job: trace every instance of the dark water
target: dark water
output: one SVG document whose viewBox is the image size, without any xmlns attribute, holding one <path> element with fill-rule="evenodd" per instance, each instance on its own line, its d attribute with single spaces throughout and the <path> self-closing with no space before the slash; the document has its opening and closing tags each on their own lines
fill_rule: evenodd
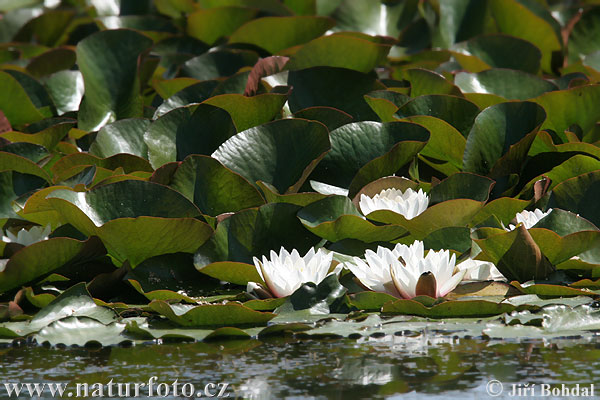
<svg viewBox="0 0 600 400">
<path fill-rule="evenodd" d="M 510 341 L 491 341 L 479 338 L 459 338 L 448 335 L 427 336 L 417 332 L 406 332 L 377 338 L 344 339 L 276 338 L 265 340 L 226 341 L 206 343 L 169 343 L 138 345 L 129 347 L 75 348 L 51 348 L 40 346 L 0 347 L 0 398 L 9 398 L 4 383 L 68 383 L 67 391 L 76 399 L 76 385 L 80 384 L 83 396 L 84 383 L 88 384 L 88 398 L 118 398 L 118 383 L 129 383 L 131 399 L 134 394 L 134 383 L 147 384 L 139 387 L 139 398 L 188 398 L 193 383 L 195 394 L 207 399 L 221 390 L 230 398 L 273 399 L 323 399 L 434 398 L 481 399 L 493 398 L 485 391 L 489 381 L 495 379 L 503 384 L 503 392 L 497 398 L 545 398 L 543 388 L 559 390 L 564 383 L 569 389 L 580 383 L 580 393 L 592 383 L 600 384 L 600 346 L 595 335 L 582 339 L 566 339 Z M 148 396 L 148 381 L 155 376 L 153 397 Z M 108 384 L 113 379 L 112 397 L 106 384 L 100 391 L 98 383 Z M 173 395 L 173 382 L 178 379 L 178 396 Z M 41 398 L 53 398 L 47 388 Z M 19 398 L 31 398 L 25 388 Z M 500 384 L 492 383 L 491 390 L 498 392 Z M 513 383 L 516 387 L 518 396 L 511 396 Z M 229 383 L 225 389 L 217 383 Z M 526 385 L 529 391 L 517 391 Z"/>
</svg>

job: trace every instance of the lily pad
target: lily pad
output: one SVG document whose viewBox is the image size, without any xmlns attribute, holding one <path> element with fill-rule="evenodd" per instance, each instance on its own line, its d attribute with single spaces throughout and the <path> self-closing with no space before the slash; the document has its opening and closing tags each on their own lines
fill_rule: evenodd
<svg viewBox="0 0 600 400">
<path fill-rule="evenodd" d="M 404 165 L 410 161 L 424 146 L 429 137 L 429 132 L 424 128 L 416 124 L 405 122 L 398 122 L 382 123 L 366 121 L 347 124 L 331 132 L 331 150 L 319 164 L 311 176 L 315 180 L 342 187 L 349 187 L 349 193 L 351 197 L 368 183 L 382 177 L 392 175 Z"/>
<path fill-rule="evenodd" d="M 309 174 L 330 148 L 329 137 L 326 127 L 320 123 L 298 119 L 284 119 L 265 124 L 242 132 L 234 136 L 223 144 L 213 153 L 212 157 L 218 160 L 226 167 L 240 174 L 252 183 L 261 180 L 271 184 L 281 193 L 292 193 L 297 192 L 304 182 Z M 284 165 L 278 160 L 286 160 Z M 251 152 L 247 152 L 249 148 L 255 149 Z"/>
<path fill-rule="evenodd" d="M 413 300 L 401 299 L 394 302 L 386 303 L 382 308 L 382 313 L 391 314 L 398 314 L 413 315 L 431 318 L 482 317 L 486 317 L 511 312 L 517 307 L 509 304 L 491 302 L 483 300 L 471 300 L 447 301 L 428 307 L 419 302 Z"/>
<path fill-rule="evenodd" d="M 105 254 L 105 249 L 97 238 L 90 238 L 86 242 L 64 237 L 44 240 L 23 248 L 11 256 L 6 265 L 0 273 L 0 292 L 5 292 L 39 279 L 43 278 L 69 263 L 73 264 L 98 257 Z"/>
<path fill-rule="evenodd" d="M 467 137 L 476 117 L 480 110 L 475 104 L 461 97 L 445 95 L 428 95 L 418 97 L 404 104 L 394 115 L 399 118 L 405 118 L 417 115 L 429 115 L 444 120 L 455 128 L 465 137 Z"/>
<path fill-rule="evenodd" d="M 199 155 L 191 155 L 181 163 L 172 177 L 170 186 L 180 192 L 190 200 L 205 214 L 213 216 L 228 212 L 236 212 L 248 208 L 259 206 L 265 203 L 258 190 L 241 176 L 226 168 L 216 160 L 210 157 Z"/>
<path fill-rule="evenodd" d="M 184 326 L 228 326 L 251 325 L 261 325 L 265 324 L 270 320 L 275 317 L 275 314 L 264 312 L 254 311 L 240 304 L 232 304 L 206 305 L 197 306 L 171 305 L 163 301 L 155 300 L 150 303 L 149 307 L 160 314 L 179 325 Z"/>
<path fill-rule="evenodd" d="M 117 121 L 104 126 L 97 134 L 95 140 L 90 147 L 90 153 L 99 157 L 106 158 L 121 153 L 133 154 L 142 158 L 147 158 L 148 153 L 148 149 L 144 140 L 144 134 L 150 123 L 148 119 L 134 118 Z"/>
<path fill-rule="evenodd" d="M 224 142 L 236 133 L 236 129 L 230 115 L 223 109 L 207 104 L 202 104 L 177 108 L 163 115 L 151 123 L 144 134 L 144 141 L 147 146 L 149 159 L 152 165 L 158 167 L 166 163 L 174 161 L 181 161 L 191 154 L 202 154 L 209 155 L 213 152 Z"/>
<path fill-rule="evenodd" d="M 291 70 L 297 70 L 320 66 L 324 66 L 344 68 L 360 72 L 367 73 L 377 66 L 383 63 L 390 49 L 390 45 L 377 43 L 359 37 L 351 36 L 344 34 L 333 34 L 315 39 L 301 47 L 297 52 L 293 54 L 286 67 Z"/>
<path fill-rule="evenodd" d="M 243 25 L 230 35 L 229 43 L 243 43 L 252 44 L 264 49 L 273 54 L 290 47 L 304 43 L 320 36 L 334 25 L 334 21 L 326 17 L 304 16 L 296 16 L 292 17 L 264 17 L 253 20 Z"/>
<path fill-rule="evenodd" d="M 298 212 L 298 217 L 307 229 L 317 235 L 332 242 L 336 242 L 346 239 L 356 239 L 365 242 L 390 241 L 395 239 L 407 232 L 403 227 L 390 225 L 380 226 L 374 224 L 368 221 L 361 215 L 348 197 L 338 196 L 334 196 L 312 203 Z"/>
<path fill-rule="evenodd" d="M 301 207 L 295 205 L 282 203 L 273 203 L 256 208 L 240 211 L 219 223 L 213 236 L 196 252 L 194 262 L 196 268 L 200 269 L 211 263 L 219 261 L 232 261 L 252 264 L 252 257 L 260 257 L 268 254 L 270 250 L 279 251 L 282 246 L 289 251 L 296 248 L 299 253 L 305 254 L 310 248 L 319 242 L 319 238 L 306 230 L 296 216 Z"/>
<path fill-rule="evenodd" d="M 90 131 L 97 130 L 106 124 L 119 119 L 137 117 L 142 117 L 142 98 L 140 94 L 140 83 L 138 75 L 138 56 L 152 45 L 152 40 L 142 34 L 129 30 L 118 29 L 98 32 L 82 40 L 77 47 L 77 61 L 84 80 L 85 92 L 78 115 L 78 125 L 80 129 Z"/>
</svg>

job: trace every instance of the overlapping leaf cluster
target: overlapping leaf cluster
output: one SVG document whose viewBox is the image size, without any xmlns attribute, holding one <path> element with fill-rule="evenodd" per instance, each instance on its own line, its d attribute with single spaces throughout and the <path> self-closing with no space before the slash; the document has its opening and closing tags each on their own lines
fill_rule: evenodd
<svg viewBox="0 0 600 400">
<path fill-rule="evenodd" d="M 539 305 L 510 303 L 513 294 L 549 296 L 596 296 L 600 275 L 600 148 L 600 11 L 595 1 L 463 0 L 418 1 L 170 0 L 81 0 L 45 1 L 27 0 L 0 3 L 0 219 L 5 230 L 51 225 L 50 239 L 26 246 L 1 241 L 0 319 L 18 321 L 0 326 L 0 337 L 58 337 L 74 327 L 117 341 L 125 334 L 146 338 L 174 335 L 175 326 L 219 329 L 186 334 L 193 338 L 249 335 L 232 326 L 263 325 L 276 316 L 270 311 L 324 307 L 332 312 L 373 311 L 429 317 L 491 316 Z M 346 255 L 363 255 L 365 249 L 423 240 L 427 249 L 449 249 L 461 256 L 480 248 L 479 259 L 493 261 L 513 285 L 485 283 L 455 294 L 456 299 L 470 294 L 471 300 L 397 300 L 382 294 L 360 292 L 347 274 L 323 283 L 323 290 L 296 295 L 302 306 L 279 300 L 251 300 L 240 285 L 260 280 L 251 260 L 273 250 L 322 246 L 337 253 L 338 262 Z M 360 194 L 373 195 L 388 187 L 422 189 L 431 197 L 427 211 L 411 220 L 390 211 L 375 211 L 366 220 L 357 207 Z M 531 229 L 504 230 L 519 211 L 552 208 L 553 212 Z M 309 325 L 274 325 L 264 330 L 306 330 Z M 310 311 L 285 321 L 305 321 Z"/>
</svg>

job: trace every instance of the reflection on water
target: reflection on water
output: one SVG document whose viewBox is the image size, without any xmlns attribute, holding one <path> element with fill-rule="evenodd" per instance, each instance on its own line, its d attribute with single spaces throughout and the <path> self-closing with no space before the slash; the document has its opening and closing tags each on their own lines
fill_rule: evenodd
<svg viewBox="0 0 600 400">
<path fill-rule="evenodd" d="M 587 385 L 600 381 L 596 360 L 600 358 L 600 345 L 595 344 L 596 338 L 513 341 L 509 342 L 488 341 L 481 338 L 461 338 L 433 333 L 406 331 L 378 338 L 342 339 L 275 338 L 267 340 L 230 341 L 207 343 L 173 343 L 127 347 L 84 348 L 8 347 L 0 348 L 0 398 L 7 398 L 2 382 L 68 382 L 74 386 L 78 383 L 117 382 L 147 382 L 155 375 L 157 383 L 172 383 L 176 378 L 180 385 L 187 383 L 203 389 L 207 383 L 229 382 L 228 398 L 287 399 L 436 398 L 487 399 L 486 383 L 492 379 L 503 382 L 505 392 L 498 398 L 508 398 L 511 383 Z M 162 398 L 183 398 L 168 396 Z"/>
</svg>

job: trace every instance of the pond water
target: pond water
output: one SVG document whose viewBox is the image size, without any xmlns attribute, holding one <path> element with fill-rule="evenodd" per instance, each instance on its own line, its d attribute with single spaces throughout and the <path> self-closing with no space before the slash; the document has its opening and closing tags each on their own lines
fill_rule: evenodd
<svg viewBox="0 0 600 400">
<path fill-rule="evenodd" d="M 220 390 L 230 398 L 269 399 L 320 399 L 439 398 L 482 399 L 489 398 L 488 389 L 501 398 L 533 398 L 552 393 L 567 396 L 579 384 L 580 395 L 594 383 L 600 384 L 598 362 L 600 350 L 596 334 L 582 338 L 568 338 L 495 341 L 480 337 L 473 338 L 413 331 L 406 331 L 375 337 L 361 337 L 357 339 L 289 337 L 190 343 L 152 343 L 132 346 L 51 348 L 46 346 L 12 345 L 0 348 L 0 398 L 8 398 L 6 383 L 68 383 L 64 397 L 84 396 L 87 385 L 87 398 L 118 398 L 119 383 L 123 395 L 129 382 L 131 398 L 135 394 L 133 384 L 139 383 L 139 398 L 185 398 L 193 392 L 203 398 L 217 397 Z M 53 398 L 46 387 L 42 398 Z M 25 387 L 19 398 L 30 398 Z M 174 395 L 173 383 L 176 379 L 178 394 Z M 560 393 L 562 383 L 570 391 Z M 151 381 L 153 396 L 147 397 Z M 111 393 L 107 386 L 112 378 Z M 595 394 L 600 393 L 600 388 L 594 388 Z"/>
</svg>

